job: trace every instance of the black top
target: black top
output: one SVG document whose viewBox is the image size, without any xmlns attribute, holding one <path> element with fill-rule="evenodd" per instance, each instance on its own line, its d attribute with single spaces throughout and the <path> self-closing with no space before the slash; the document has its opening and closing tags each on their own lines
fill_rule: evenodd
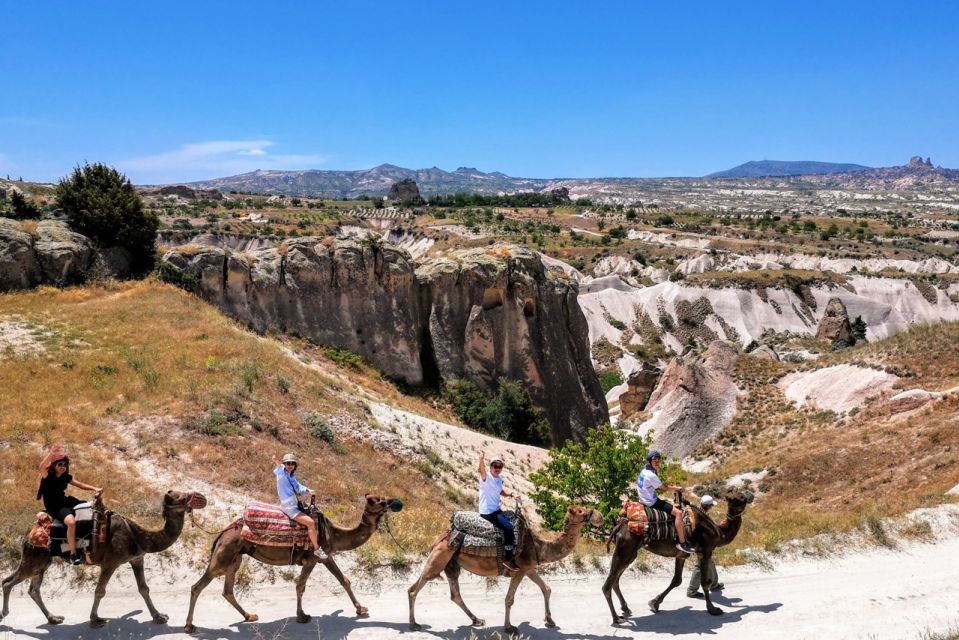
<svg viewBox="0 0 959 640">
<path fill-rule="evenodd" d="M 67 487 L 74 477 L 68 472 L 58 477 L 55 474 L 46 476 L 41 480 L 38 492 L 38 497 L 42 497 L 45 511 L 55 517 L 57 517 L 58 511 L 65 506 L 69 506 L 65 493 Z"/>
</svg>

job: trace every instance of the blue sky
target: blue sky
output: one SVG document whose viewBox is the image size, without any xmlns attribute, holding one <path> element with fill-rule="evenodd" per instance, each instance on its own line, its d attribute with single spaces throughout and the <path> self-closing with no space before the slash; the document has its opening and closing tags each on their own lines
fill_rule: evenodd
<svg viewBox="0 0 959 640">
<path fill-rule="evenodd" d="M 45 3 L 0 1 L 8 20 L 0 37 L 0 175 L 54 181 L 82 161 L 111 163 L 139 183 L 202 179 L 261 168 L 363 169 L 386 162 L 413 168 L 469 166 L 526 177 L 578 177 L 700 175 L 756 159 L 836 161 L 881 166 L 904 164 L 912 154 L 930 155 L 936 164 L 959 168 L 959 2 L 825 2 L 786 3 L 384 2 L 303 3 L 191 2 L 137 3 L 103 2 Z"/>
</svg>

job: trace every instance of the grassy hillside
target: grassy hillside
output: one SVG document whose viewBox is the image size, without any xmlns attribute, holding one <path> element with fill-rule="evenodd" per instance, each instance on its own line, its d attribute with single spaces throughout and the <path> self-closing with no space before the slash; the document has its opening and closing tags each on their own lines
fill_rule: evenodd
<svg viewBox="0 0 959 640">
<path fill-rule="evenodd" d="M 859 527 L 874 527 L 877 519 L 952 500 L 943 494 L 959 482 L 959 394 L 907 413 L 892 415 L 883 401 L 872 402 L 846 416 L 791 405 L 774 383 L 793 370 L 819 368 L 842 363 L 879 368 L 901 376 L 896 388 L 942 391 L 959 385 L 959 322 L 938 325 L 918 327 L 885 340 L 825 356 L 818 360 L 796 365 L 743 356 L 736 365 L 736 380 L 743 391 L 734 421 L 700 452 L 720 456 L 722 462 L 716 470 L 698 479 L 705 487 L 738 473 L 755 473 L 753 487 L 763 493 L 745 521 L 744 533 L 733 548 L 748 546 L 775 550 L 783 541 Z"/>
<path fill-rule="evenodd" d="M 150 465 L 186 472 L 188 477 L 214 482 L 262 499 L 276 498 L 270 459 L 292 449 L 301 455 L 301 474 L 317 491 L 325 512 L 338 522 L 356 522 L 363 492 L 401 496 L 408 506 L 393 525 L 397 536 L 414 548 L 422 548 L 445 526 L 449 504 L 414 464 L 338 434 L 331 440 L 326 428 L 339 417 L 362 416 L 364 408 L 354 400 L 355 392 L 336 365 L 314 350 L 312 366 L 304 366 L 281 342 L 253 335 L 192 296 L 170 286 L 146 281 L 62 290 L 50 288 L 0 296 L 0 462 L 4 495 L 0 537 L 5 562 L 36 513 L 37 466 L 46 448 L 56 441 L 68 445 L 74 458 L 73 473 L 83 481 L 105 487 L 108 506 L 152 525 L 159 522 L 160 494 L 168 488 L 149 473 Z M 350 375 L 379 396 L 426 415 L 436 410 L 414 399 L 404 398 L 374 372 L 360 365 Z"/>
</svg>

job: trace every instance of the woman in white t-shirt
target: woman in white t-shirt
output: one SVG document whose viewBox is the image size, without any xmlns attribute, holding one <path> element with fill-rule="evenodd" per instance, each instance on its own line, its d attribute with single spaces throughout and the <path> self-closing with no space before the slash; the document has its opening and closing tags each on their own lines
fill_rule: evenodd
<svg viewBox="0 0 959 640">
<path fill-rule="evenodd" d="M 481 452 L 478 467 L 480 477 L 479 492 L 479 513 L 481 517 L 503 531 L 504 541 L 504 557 L 503 566 L 511 571 L 519 571 L 518 567 L 513 560 L 515 540 L 513 525 L 502 511 L 500 505 L 500 497 L 514 497 L 515 494 L 505 491 L 503 487 L 504 480 L 501 476 L 504 464 L 501 458 L 494 458 L 490 463 L 488 473 L 485 462 L 485 452 Z"/>
<path fill-rule="evenodd" d="M 694 549 L 686 544 L 684 528 L 681 509 L 664 500 L 656 495 L 656 490 L 673 491 L 680 491 L 682 487 L 665 485 L 658 476 L 658 471 L 661 464 L 661 454 L 654 449 L 646 457 L 647 465 L 640 474 L 637 481 L 639 500 L 648 507 L 668 513 L 674 516 L 677 534 L 679 541 L 675 547 L 686 553 L 694 553 Z"/>
</svg>

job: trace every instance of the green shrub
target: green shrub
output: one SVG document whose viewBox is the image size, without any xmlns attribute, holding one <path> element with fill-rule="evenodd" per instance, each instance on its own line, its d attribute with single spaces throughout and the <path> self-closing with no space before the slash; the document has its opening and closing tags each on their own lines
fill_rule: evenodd
<svg viewBox="0 0 959 640">
<path fill-rule="evenodd" d="M 348 350 L 333 348 L 332 347 L 325 350 L 325 355 L 336 364 L 353 368 L 359 368 L 363 361 L 361 356 Z"/>
<path fill-rule="evenodd" d="M 555 530 L 562 528 L 567 508 L 571 503 L 595 508 L 602 513 L 607 526 L 612 525 L 622 505 L 624 495 L 633 500 L 637 498 L 635 481 L 645 464 L 644 459 L 651 444 L 651 437 L 603 425 L 589 432 L 585 444 L 569 441 L 561 448 L 550 449 L 549 462 L 529 476 L 535 487 L 531 497 L 547 528 Z M 686 479 L 678 463 L 664 462 L 659 475 L 670 485 Z"/>
<path fill-rule="evenodd" d="M 604 394 L 614 387 L 623 383 L 623 379 L 619 371 L 615 369 L 609 369 L 600 372 L 599 377 L 600 383 Z"/>
<path fill-rule="evenodd" d="M 14 190 L 10 197 L 10 218 L 21 220 L 34 219 L 38 219 L 42 217 L 42 212 L 38 206 L 31 200 L 18 191 Z"/>
<path fill-rule="evenodd" d="M 311 412 L 304 415 L 303 419 L 311 435 L 328 443 L 334 452 L 341 454 L 345 452 L 345 450 L 336 438 L 335 434 L 327 421 L 320 415 L 314 412 Z"/>
<path fill-rule="evenodd" d="M 537 445 L 548 445 L 551 440 L 549 426 L 542 414 L 534 405 L 528 392 L 515 382 L 505 379 L 500 381 L 496 391 L 492 393 L 482 391 L 473 383 L 467 380 L 457 380 L 447 384 L 443 393 L 444 397 L 453 407 L 458 416 L 467 426 L 513 442 Z"/>
<path fill-rule="evenodd" d="M 76 168 L 70 176 L 62 180 L 56 187 L 57 204 L 63 210 L 72 229 L 91 238 L 102 248 L 118 246 L 126 248 L 131 254 L 133 271 L 142 273 L 152 268 L 155 256 L 155 238 L 159 222 L 155 213 L 145 209 L 139 195 L 129 180 L 113 168 L 98 163 Z"/>
</svg>

